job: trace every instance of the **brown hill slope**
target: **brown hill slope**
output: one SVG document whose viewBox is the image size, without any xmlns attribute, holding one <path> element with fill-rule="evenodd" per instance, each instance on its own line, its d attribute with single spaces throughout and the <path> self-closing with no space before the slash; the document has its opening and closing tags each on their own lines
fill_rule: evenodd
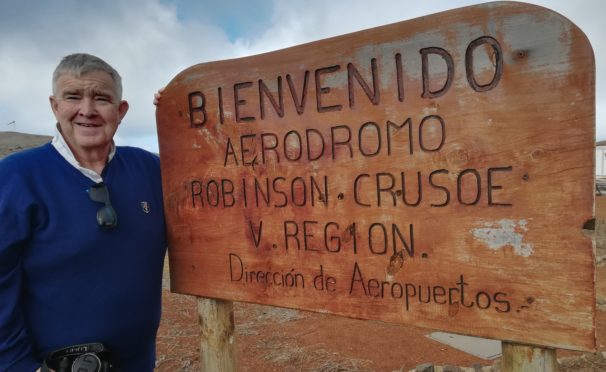
<svg viewBox="0 0 606 372">
<path fill-rule="evenodd" d="M 25 149 L 38 146 L 51 141 L 52 137 L 50 136 L 29 134 L 7 131 L 9 132 L 0 132 L 0 159 L 11 153 Z"/>
</svg>

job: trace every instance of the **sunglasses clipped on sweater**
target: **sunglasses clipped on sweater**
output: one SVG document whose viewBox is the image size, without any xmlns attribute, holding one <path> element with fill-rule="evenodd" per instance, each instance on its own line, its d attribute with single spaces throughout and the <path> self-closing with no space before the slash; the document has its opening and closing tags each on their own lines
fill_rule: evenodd
<svg viewBox="0 0 606 372">
<path fill-rule="evenodd" d="M 112 206 L 110 202 L 109 190 L 106 185 L 102 182 L 92 185 L 88 191 L 91 200 L 105 204 L 97 212 L 96 217 L 98 225 L 103 228 L 108 229 L 112 229 L 118 226 L 118 221 L 116 212 Z"/>
</svg>

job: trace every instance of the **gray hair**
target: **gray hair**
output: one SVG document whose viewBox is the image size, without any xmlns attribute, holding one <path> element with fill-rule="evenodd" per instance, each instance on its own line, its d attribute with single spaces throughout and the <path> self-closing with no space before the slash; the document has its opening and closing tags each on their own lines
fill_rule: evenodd
<svg viewBox="0 0 606 372">
<path fill-rule="evenodd" d="M 122 100 L 122 84 L 120 75 L 113 67 L 98 57 L 84 53 L 75 53 L 64 57 L 54 71 L 52 82 L 53 94 L 57 94 L 57 82 L 60 76 L 65 73 L 69 73 L 79 77 L 87 73 L 97 71 L 102 71 L 106 72 L 111 76 L 114 83 L 118 100 Z"/>
</svg>

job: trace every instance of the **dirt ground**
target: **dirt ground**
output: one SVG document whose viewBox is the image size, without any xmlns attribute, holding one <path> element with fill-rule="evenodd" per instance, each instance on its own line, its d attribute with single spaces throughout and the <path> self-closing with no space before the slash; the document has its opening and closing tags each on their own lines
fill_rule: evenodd
<svg viewBox="0 0 606 372">
<path fill-rule="evenodd" d="M 236 355 L 238 371 L 316 371 L 320 372 L 355 371 L 407 371 L 423 363 L 469 367 L 476 365 L 487 366 L 498 364 L 499 360 L 483 360 L 425 337 L 431 330 L 374 321 L 363 321 L 328 315 L 242 303 L 234 303 L 236 330 Z M 157 343 L 158 353 L 158 371 L 199 371 L 199 337 L 196 308 L 196 301 L 194 297 L 174 294 L 164 291 L 164 312 Z M 606 371 L 606 360 L 602 354 L 582 354 L 558 349 L 558 355 L 561 365 L 561 371 Z M 605 310 L 598 310 L 598 330 L 599 350 L 604 351 L 606 316 Z"/>
<path fill-rule="evenodd" d="M 494 371 L 499 369 L 499 360 L 483 360 L 425 337 L 431 330 L 374 321 L 355 320 L 336 316 L 235 302 L 234 307 L 236 328 L 235 333 L 237 371 L 303 371 L 332 372 L 361 371 L 408 371 L 421 364 L 428 363 L 466 367 L 493 366 Z M 200 337 L 197 319 L 196 298 L 188 296 L 170 293 L 165 282 L 163 313 L 157 344 L 158 358 L 157 371 L 199 371 L 199 345 Z M 562 372 L 573 372 L 606 371 L 606 359 L 602 353 L 606 348 L 606 196 L 596 197 L 597 232 L 596 236 L 597 294 L 597 323 L 598 353 L 582 353 L 563 350 L 556 351 Z"/>
</svg>

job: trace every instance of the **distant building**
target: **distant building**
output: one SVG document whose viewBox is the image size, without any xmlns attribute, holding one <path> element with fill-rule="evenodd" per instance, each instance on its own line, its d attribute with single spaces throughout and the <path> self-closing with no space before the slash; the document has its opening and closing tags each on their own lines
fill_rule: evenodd
<svg viewBox="0 0 606 372">
<path fill-rule="evenodd" d="M 596 175 L 599 176 L 606 176 L 606 141 L 600 141 L 596 143 L 596 163 L 595 161 L 596 169 Z"/>
<path fill-rule="evenodd" d="M 595 163 L 596 169 L 595 186 L 597 195 L 602 195 L 606 194 L 606 141 L 597 141 L 596 144 L 596 149 L 595 153 L 596 159 Z"/>
</svg>

